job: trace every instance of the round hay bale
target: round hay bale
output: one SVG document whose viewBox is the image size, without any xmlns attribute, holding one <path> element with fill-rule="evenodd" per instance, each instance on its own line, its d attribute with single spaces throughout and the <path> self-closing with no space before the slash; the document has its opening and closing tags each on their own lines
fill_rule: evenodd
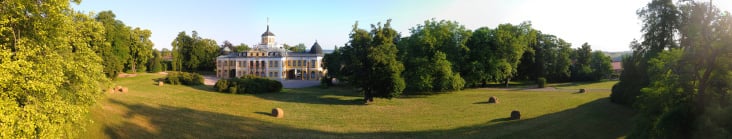
<svg viewBox="0 0 732 139">
<path fill-rule="evenodd" d="M 516 110 L 515 110 L 511 112 L 510 119 L 513 120 L 519 120 L 521 116 L 520 112 Z"/>
<path fill-rule="evenodd" d="M 283 118 L 284 114 L 284 111 L 280 108 L 273 108 L 272 111 L 272 116 L 278 118 Z"/>
<path fill-rule="evenodd" d="M 164 85 L 163 81 L 158 81 L 158 86 L 163 86 Z"/>
<path fill-rule="evenodd" d="M 581 89 L 580 88 L 579 93 L 586 93 L 588 91 L 585 89 Z"/>
<path fill-rule="evenodd" d="M 123 93 L 127 93 L 128 92 L 128 88 L 126 87 L 124 87 L 119 91 Z"/>
<path fill-rule="evenodd" d="M 488 103 L 499 103 L 498 98 L 494 96 L 491 96 L 488 101 Z"/>
<path fill-rule="evenodd" d="M 109 88 L 108 90 L 107 88 L 107 92 L 111 93 L 115 93 L 115 89 L 113 88 Z"/>
<path fill-rule="evenodd" d="M 117 90 L 122 91 L 119 89 L 122 89 L 122 86 L 118 85 L 113 89 L 115 90 Z"/>
</svg>

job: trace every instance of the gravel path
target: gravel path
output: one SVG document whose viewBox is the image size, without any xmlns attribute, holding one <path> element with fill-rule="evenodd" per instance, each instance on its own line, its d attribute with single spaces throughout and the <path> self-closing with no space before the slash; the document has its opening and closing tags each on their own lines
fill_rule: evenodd
<svg viewBox="0 0 732 139">
<path fill-rule="evenodd" d="M 204 78 L 204 85 L 213 85 L 211 86 L 215 85 L 215 83 L 220 79 L 218 78 L 214 75 L 205 75 L 203 76 Z"/>
</svg>

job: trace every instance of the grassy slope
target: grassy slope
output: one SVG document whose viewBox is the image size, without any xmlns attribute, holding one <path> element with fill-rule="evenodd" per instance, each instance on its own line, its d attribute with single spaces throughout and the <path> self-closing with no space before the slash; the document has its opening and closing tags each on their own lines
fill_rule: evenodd
<svg viewBox="0 0 732 139">
<path fill-rule="evenodd" d="M 313 88 L 299 89 L 285 89 L 283 93 L 248 95 L 235 95 L 211 92 L 209 87 L 204 86 L 192 87 L 166 85 L 162 87 L 155 86 L 153 79 L 163 75 L 146 74 L 135 77 L 119 79 L 116 83 L 130 88 L 130 92 L 123 94 L 110 94 L 91 110 L 91 116 L 96 123 L 88 126 L 89 131 L 84 138 L 239 138 L 243 137 L 268 138 L 459 138 L 614 138 L 621 137 L 628 133 L 631 125 L 630 118 L 633 113 L 629 109 L 610 103 L 607 98 L 610 92 L 596 92 L 581 94 L 558 92 L 532 92 L 473 89 L 445 94 L 426 96 L 408 96 L 391 100 L 377 99 L 374 104 L 362 105 L 358 94 L 351 89 L 340 88 L 324 89 Z M 284 108 L 286 118 L 278 119 L 267 115 L 273 107 Z M 513 121 L 506 120 L 512 110 L 521 110 L 523 120 Z M 484 104 L 489 96 L 498 96 L 501 104 Z"/>
</svg>

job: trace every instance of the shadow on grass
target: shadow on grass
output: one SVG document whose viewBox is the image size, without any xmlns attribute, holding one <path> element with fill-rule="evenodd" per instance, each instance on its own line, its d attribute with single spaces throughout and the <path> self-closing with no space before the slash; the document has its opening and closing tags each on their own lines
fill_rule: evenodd
<svg viewBox="0 0 732 139">
<path fill-rule="evenodd" d="M 490 122 L 498 122 L 509 121 L 512 119 L 509 117 L 505 118 L 500 118 L 491 120 Z"/>
<path fill-rule="evenodd" d="M 254 113 L 268 116 L 273 117 L 274 117 L 271 113 L 263 112 L 254 112 Z"/>
<path fill-rule="evenodd" d="M 164 105 L 154 107 L 143 104 L 132 104 L 111 99 L 110 104 L 122 106 L 130 110 L 123 116 L 127 119 L 118 124 L 105 125 L 104 130 L 107 136 L 114 138 L 617 138 L 627 135 L 632 127 L 631 117 L 634 113 L 629 109 L 611 103 L 607 98 L 592 101 L 574 108 L 555 113 L 548 114 L 529 119 L 517 120 L 507 120 L 510 113 L 506 112 L 506 118 L 498 118 L 485 123 L 445 130 L 430 130 L 406 132 L 387 131 L 371 132 L 343 133 L 297 128 L 246 117 Z M 266 115 L 271 118 L 268 113 L 260 112 L 254 112 L 259 114 Z M 276 120 L 288 120 L 286 118 Z"/>
<path fill-rule="evenodd" d="M 482 102 L 477 102 L 471 104 L 494 104 L 496 103 L 491 103 L 487 101 L 480 101 Z"/>
<path fill-rule="evenodd" d="M 362 96 L 358 96 L 358 93 L 347 90 L 339 89 L 340 88 L 332 89 L 310 88 L 305 88 L 296 90 L 290 89 L 284 90 L 278 93 L 272 93 L 252 94 L 254 96 L 265 99 L 277 101 L 288 102 L 315 104 L 342 105 L 364 105 L 364 102 Z"/>
<path fill-rule="evenodd" d="M 584 85 L 596 84 L 608 82 L 610 82 L 613 80 L 601 80 L 599 81 L 594 81 L 576 82 L 571 82 L 561 83 L 549 86 L 548 87 L 564 88 L 569 87 L 574 87 Z"/>
</svg>

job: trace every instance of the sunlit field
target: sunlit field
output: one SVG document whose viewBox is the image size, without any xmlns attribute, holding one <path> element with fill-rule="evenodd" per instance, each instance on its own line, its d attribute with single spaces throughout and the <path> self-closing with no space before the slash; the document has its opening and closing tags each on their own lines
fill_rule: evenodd
<svg viewBox="0 0 732 139">
<path fill-rule="evenodd" d="M 152 80 L 165 76 L 156 74 L 143 74 L 135 77 L 117 79 L 115 83 L 129 88 L 129 92 L 109 94 L 92 108 L 90 116 L 95 122 L 87 127 L 88 132 L 81 138 L 276 138 L 616 138 L 623 137 L 630 132 L 632 111 L 628 108 L 611 103 L 608 99 L 610 83 L 606 82 L 580 85 L 601 87 L 609 90 L 602 92 L 579 93 L 568 91 L 517 91 L 486 89 L 470 89 L 462 91 L 428 96 L 404 96 L 393 99 L 376 99 L 374 104 L 362 105 L 362 97 L 351 88 L 341 87 L 326 89 L 317 88 L 287 89 L 280 93 L 239 95 L 213 92 L 211 86 L 198 86 L 194 87 L 169 85 L 159 86 Z M 269 115 L 271 109 L 277 107 L 282 108 L 285 114 L 283 118 L 276 118 Z M 521 111 L 522 120 L 507 120 L 512 110 Z M 498 96 L 499 104 L 488 104 L 487 99 L 491 96 Z M 567 89 L 573 85 L 566 85 Z"/>
</svg>

